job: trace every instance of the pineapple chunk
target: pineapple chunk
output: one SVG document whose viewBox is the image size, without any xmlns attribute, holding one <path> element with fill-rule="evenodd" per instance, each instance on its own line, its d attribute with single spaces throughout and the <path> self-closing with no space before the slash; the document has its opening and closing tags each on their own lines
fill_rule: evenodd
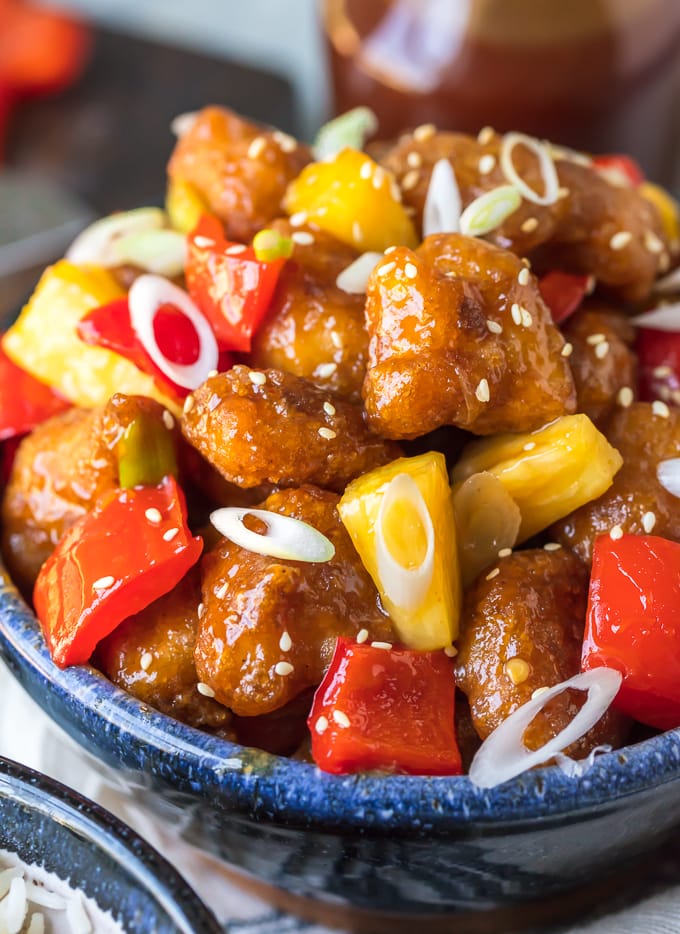
<svg viewBox="0 0 680 934">
<path fill-rule="evenodd" d="M 672 248 L 676 250 L 680 239 L 680 205 L 665 189 L 651 182 L 644 182 L 639 189 L 640 194 L 656 207 L 660 216 L 664 232 Z"/>
<path fill-rule="evenodd" d="M 436 650 L 450 646 L 457 636 L 461 601 L 461 590 L 454 514 L 444 455 L 433 452 L 410 458 L 401 458 L 361 476 L 348 485 L 338 505 L 340 516 L 391 617 L 400 640 L 407 646 L 420 650 Z"/>
<path fill-rule="evenodd" d="M 202 215 L 211 213 L 207 203 L 193 186 L 189 183 L 177 178 L 171 178 L 168 183 L 166 198 L 166 209 L 172 228 L 182 233 L 190 233 L 197 225 Z"/>
<path fill-rule="evenodd" d="M 500 550 L 514 547 L 521 525 L 521 514 L 519 508 L 499 479 L 491 472 L 474 473 L 458 486 L 453 499 L 459 546 L 459 557 L 464 588 L 471 584 L 481 571 L 496 561 Z"/>
<path fill-rule="evenodd" d="M 496 476 L 519 507 L 522 519 L 518 541 L 524 541 L 584 504 L 595 499 L 608 489 L 623 462 L 619 453 L 596 428 L 585 414 L 562 417 L 533 432 L 518 434 L 505 434 L 470 443 L 451 474 L 455 485 L 472 475 L 486 470 Z"/>
</svg>

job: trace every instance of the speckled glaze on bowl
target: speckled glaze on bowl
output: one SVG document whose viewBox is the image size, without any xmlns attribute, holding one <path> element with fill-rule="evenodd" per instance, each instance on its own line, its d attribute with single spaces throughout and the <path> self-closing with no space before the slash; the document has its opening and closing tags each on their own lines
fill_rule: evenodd
<svg viewBox="0 0 680 934">
<path fill-rule="evenodd" d="M 480 791 L 465 778 L 328 776 L 307 764 L 275 757 L 210 737 L 154 711 L 121 691 L 88 666 L 59 671 L 50 659 L 36 620 L 0 573 L 0 652 L 27 691 L 70 735 L 109 764 L 125 770 L 151 792 L 144 801 L 164 809 L 180 808 L 182 836 L 254 876 L 297 895 L 374 912 L 433 917 L 443 914 L 494 909 L 576 888 L 629 863 L 657 845 L 680 820 L 680 732 L 674 731 L 600 758 L 583 778 L 572 780 L 556 769 L 535 770 L 491 791 Z"/>
<path fill-rule="evenodd" d="M 162 857 L 127 826 L 86 798 L 41 774 L 4 758 L 0 758 L 0 848 L 14 853 L 26 863 L 39 865 L 80 889 L 119 922 L 127 934 L 217 934 L 223 929 L 188 885 Z"/>
</svg>

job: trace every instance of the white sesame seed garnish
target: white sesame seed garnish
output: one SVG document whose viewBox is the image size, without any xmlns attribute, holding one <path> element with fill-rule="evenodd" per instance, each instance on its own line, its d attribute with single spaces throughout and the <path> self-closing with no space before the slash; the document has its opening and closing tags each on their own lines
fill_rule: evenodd
<svg viewBox="0 0 680 934">
<path fill-rule="evenodd" d="M 153 524 L 159 524 L 162 520 L 162 514 L 156 507 L 151 507 L 145 510 L 145 516 L 147 520 Z"/>
<path fill-rule="evenodd" d="M 602 333 L 594 333 L 586 336 L 586 343 L 593 346 L 601 343 L 606 341 L 606 336 Z"/>
<path fill-rule="evenodd" d="M 652 230 L 647 230 L 644 235 L 644 244 L 646 249 L 653 254 L 661 254 L 664 250 L 664 244 L 656 234 Z"/>
<path fill-rule="evenodd" d="M 200 235 L 195 235 L 192 239 L 193 244 L 201 249 L 206 248 L 210 248 L 216 246 L 215 241 L 211 238 Z"/>
<path fill-rule="evenodd" d="M 478 166 L 480 174 L 485 175 L 490 174 L 494 169 L 496 165 L 496 157 L 492 154 L 485 154 L 480 158 Z"/>
<path fill-rule="evenodd" d="M 495 132 L 493 128 L 489 126 L 484 126 L 479 132 L 477 138 L 478 143 L 482 145 L 488 145 L 492 140 L 495 134 Z"/>
<path fill-rule="evenodd" d="M 537 218 L 533 217 L 528 217 L 530 218 L 525 219 L 520 226 L 521 231 L 525 233 L 530 233 L 536 230 L 539 226 L 539 222 Z"/>
<path fill-rule="evenodd" d="M 404 267 L 404 271 L 407 278 L 415 279 L 418 274 L 418 269 L 413 263 L 407 262 Z"/>
<path fill-rule="evenodd" d="M 208 371 L 207 376 L 209 378 L 213 378 L 218 375 L 218 370 L 214 369 Z"/>
<path fill-rule="evenodd" d="M 506 662 L 503 669 L 515 686 L 526 681 L 531 671 L 530 666 L 525 660 L 519 657 L 513 657 Z"/>
<path fill-rule="evenodd" d="M 223 600 L 226 596 L 228 592 L 229 588 L 229 582 L 225 580 L 219 587 L 215 589 L 215 597 L 219 600 Z"/>
<path fill-rule="evenodd" d="M 287 676 L 293 673 L 295 667 L 290 663 L 286 661 L 281 661 L 276 664 L 274 669 L 276 674 L 280 676 Z"/>
<path fill-rule="evenodd" d="M 528 442 L 523 445 L 523 449 L 525 452 L 529 452 L 535 449 L 536 447 L 536 442 L 530 441 L 532 442 Z"/>
<path fill-rule="evenodd" d="M 475 392 L 476 397 L 480 402 L 487 403 L 490 399 L 490 391 L 488 382 L 486 378 L 482 378 L 479 382 Z"/>
<path fill-rule="evenodd" d="M 332 717 L 336 724 L 344 728 L 348 728 L 350 725 L 350 721 L 348 716 L 342 711 L 337 709 L 333 711 Z"/>
<path fill-rule="evenodd" d="M 456 647 L 452 645 L 446 646 L 443 650 L 445 655 L 450 658 L 456 657 L 458 651 Z"/>
<path fill-rule="evenodd" d="M 634 395 L 632 388 L 624 385 L 618 392 L 617 397 L 618 404 L 625 408 L 629 407 L 633 403 Z"/>
<path fill-rule="evenodd" d="M 557 199 L 560 200 L 569 197 L 570 193 L 570 188 L 563 186 L 559 186 L 557 193 Z"/>
<path fill-rule="evenodd" d="M 200 620 L 204 615 L 205 613 L 205 605 L 202 601 L 198 605 L 197 610 L 197 614 Z"/>
<path fill-rule="evenodd" d="M 142 654 L 140 661 L 140 666 L 142 670 L 147 671 L 153 662 L 153 658 L 152 653 L 147 651 Z"/>
<path fill-rule="evenodd" d="M 392 253 L 397 249 L 397 245 L 391 245 L 383 251 L 385 256 L 386 256 Z"/>
<path fill-rule="evenodd" d="M 530 272 L 527 267 L 523 267 L 520 271 L 518 275 L 518 281 L 520 285 L 525 286 L 529 284 L 530 278 Z"/>
<path fill-rule="evenodd" d="M 633 236 L 630 231 L 619 231 L 610 238 L 609 245 L 612 250 L 617 251 L 626 247 L 632 240 Z"/>
<path fill-rule="evenodd" d="M 391 650 L 393 647 L 392 643 L 387 642 L 383 641 L 372 641 L 370 645 L 374 648 L 384 650 Z"/>
<path fill-rule="evenodd" d="M 610 530 L 609 535 L 612 540 L 618 540 L 622 538 L 624 533 L 621 526 L 617 524 L 613 526 Z"/>
<path fill-rule="evenodd" d="M 367 629 L 363 628 L 357 633 L 356 640 L 357 644 L 362 644 L 368 640 L 369 634 Z"/>
<path fill-rule="evenodd" d="M 407 164 L 412 168 L 419 168 L 422 164 L 422 157 L 420 153 L 416 151 L 412 151 L 407 154 L 406 159 Z"/>
<path fill-rule="evenodd" d="M 657 400 L 652 403 L 652 413 L 657 416 L 665 418 L 670 418 L 670 411 L 668 406 L 664 401 Z"/>
<path fill-rule="evenodd" d="M 248 148 L 247 154 L 249 159 L 258 159 L 266 147 L 267 143 L 266 138 L 259 136 L 253 139 Z"/>
<path fill-rule="evenodd" d="M 509 557 L 512 553 L 512 548 L 508 547 L 504 547 L 498 551 L 498 557 L 501 558 Z"/>
<path fill-rule="evenodd" d="M 549 691 L 549 687 L 544 686 L 536 689 L 532 692 L 531 699 L 534 700 L 540 697 Z"/>
<path fill-rule="evenodd" d="M 372 182 L 373 187 L 378 190 L 382 187 L 385 181 L 386 175 L 384 169 L 378 166 L 373 173 Z"/>
<path fill-rule="evenodd" d="M 520 306 L 521 321 L 523 326 L 526 328 L 532 327 L 533 319 L 530 313 L 527 309 L 522 306 Z"/>
<path fill-rule="evenodd" d="M 307 231 L 294 231 L 291 236 L 293 242 L 299 245 L 312 245 L 315 241 L 314 235 Z"/>
<path fill-rule="evenodd" d="M 552 552 L 560 550 L 562 547 L 560 543 L 554 542 L 547 542 L 543 547 L 546 552 Z"/>
<path fill-rule="evenodd" d="M 115 582 L 115 578 L 109 574 L 108 576 L 104 576 L 96 580 L 92 585 L 93 589 L 97 591 L 101 590 L 105 590 L 111 587 Z"/>
<path fill-rule="evenodd" d="M 488 581 L 492 580 L 497 576 L 500 574 L 500 569 L 498 567 L 494 567 L 486 576 L 485 579 Z"/>
<path fill-rule="evenodd" d="M 290 634 L 286 631 L 284 631 L 281 636 L 279 642 L 279 648 L 284 652 L 288 652 L 292 647 L 292 640 Z"/>
<path fill-rule="evenodd" d="M 289 222 L 292 227 L 296 227 L 301 226 L 307 221 L 307 212 L 303 211 L 298 211 L 291 215 L 289 219 Z"/>
<path fill-rule="evenodd" d="M 671 367 L 666 365 L 662 365 L 653 368 L 652 375 L 656 378 L 662 379 L 672 375 L 673 371 Z"/>
<path fill-rule="evenodd" d="M 175 425 L 175 418 L 167 409 L 163 409 L 162 418 L 164 425 L 168 431 L 174 430 Z"/>
<path fill-rule="evenodd" d="M 267 377 L 265 373 L 261 371 L 253 370 L 248 371 L 248 377 L 251 382 L 254 386 L 260 386 L 264 385 L 267 381 Z"/>
<path fill-rule="evenodd" d="M 599 359 L 604 359 L 607 355 L 609 351 L 610 347 L 609 343 L 606 340 L 599 343 L 595 346 L 594 351 L 595 356 Z"/>
<path fill-rule="evenodd" d="M 163 540 L 167 542 L 171 542 L 179 533 L 179 528 L 175 527 L 165 531 L 162 536 Z"/>
<path fill-rule="evenodd" d="M 278 145 L 283 152 L 288 153 L 293 152 L 297 147 L 297 140 L 293 137 L 281 131 L 277 130 L 272 133 L 272 138 Z"/>
<path fill-rule="evenodd" d="M 651 533 L 656 523 L 656 516 L 654 512 L 648 511 L 643 515 L 642 520 L 642 524 L 643 528 L 646 533 Z"/>
<path fill-rule="evenodd" d="M 499 334 L 503 332 L 503 329 L 501 324 L 497 322 L 487 318 L 486 325 L 489 332 L 495 334 Z"/>
<path fill-rule="evenodd" d="M 561 356 L 568 357 L 572 354 L 573 350 L 573 345 L 566 341 L 562 348 L 561 352 Z"/>
<path fill-rule="evenodd" d="M 331 342 L 336 349 L 341 349 L 343 346 L 342 338 L 340 334 L 334 330 L 330 330 L 330 338 Z"/>
<path fill-rule="evenodd" d="M 436 127 L 431 123 L 418 126 L 413 133 L 413 138 L 418 142 L 423 142 L 432 138 L 436 131 Z"/>
<path fill-rule="evenodd" d="M 321 378 L 330 378 L 336 372 L 337 368 L 337 364 L 333 362 L 323 364 L 319 365 L 316 369 L 316 375 Z"/>
<path fill-rule="evenodd" d="M 329 725 L 328 719 L 322 714 L 317 720 L 314 727 L 317 734 L 322 735 L 327 729 Z"/>
<path fill-rule="evenodd" d="M 197 682 L 197 689 L 200 694 L 208 698 L 215 698 L 215 692 L 213 688 L 209 685 L 203 682 Z"/>
<path fill-rule="evenodd" d="M 519 326 L 522 324 L 522 318 L 521 309 L 518 303 L 513 303 L 511 306 L 511 315 L 514 323 Z"/>
<path fill-rule="evenodd" d="M 193 409 L 195 401 L 193 396 L 191 394 L 186 397 L 183 407 L 183 412 L 186 414 L 190 412 Z"/>
<path fill-rule="evenodd" d="M 388 261 L 390 262 L 385 263 L 378 267 L 377 271 L 377 275 L 380 277 L 386 276 L 394 270 L 397 264 L 393 261 Z"/>
<path fill-rule="evenodd" d="M 370 179 L 373 172 L 373 164 L 370 160 L 366 160 L 361 166 L 359 173 L 359 177 L 365 180 Z"/>
<path fill-rule="evenodd" d="M 336 410 L 335 406 L 331 403 L 327 401 L 323 403 L 323 410 L 327 415 L 332 416 L 336 414 Z"/>
<path fill-rule="evenodd" d="M 411 190 L 417 186 L 420 178 L 420 173 L 417 169 L 412 169 L 401 179 L 401 188 L 405 191 Z"/>
<path fill-rule="evenodd" d="M 319 435 L 326 440 L 332 440 L 337 437 L 337 433 L 333 430 L 326 427 L 322 427 L 317 430 Z"/>
</svg>

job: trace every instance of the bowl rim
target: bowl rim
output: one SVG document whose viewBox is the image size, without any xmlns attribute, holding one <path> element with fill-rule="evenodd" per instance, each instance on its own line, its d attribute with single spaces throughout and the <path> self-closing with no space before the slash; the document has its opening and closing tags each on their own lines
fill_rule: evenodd
<svg viewBox="0 0 680 934">
<path fill-rule="evenodd" d="M 0 562 L 0 654 L 34 699 L 81 744 L 98 744 L 100 753 L 115 741 L 117 754 L 104 760 L 154 778 L 162 785 L 208 801 L 215 807 L 285 826 L 362 832 L 376 835 L 438 833 L 463 837 L 519 829 L 535 821 L 587 820 L 593 811 L 680 779 L 680 729 L 671 730 L 636 744 L 598 756 L 584 775 L 571 778 L 555 767 L 537 769 L 491 789 L 478 789 L 466 776 L 442 777 L 396 775 L 331 775 L 306 762 L 280 757 L 204 733 L 157 711 L 121 690 L 90 665 L 59 669 L 52 660 L 35 616 L 16 591 Z M 93 716 L 98 728 L 92 729 Z"/>
<path fill-rule="evenodd" d="M 165 913 L 178 931 L 184 934 L 217 934 L 224 930 L 216 918 L 181 874 L 153 847 L 130 827 L 110 812 L 73 789 L 41 772 L 6 757 L 0 755 L 0 811 L 4 800 L 9 799 L 48 820 L 65 826 L 98 850 L 108 855 L 116 864 L 124 867 L 139 888 L 147 892 Z"/>
</svg>

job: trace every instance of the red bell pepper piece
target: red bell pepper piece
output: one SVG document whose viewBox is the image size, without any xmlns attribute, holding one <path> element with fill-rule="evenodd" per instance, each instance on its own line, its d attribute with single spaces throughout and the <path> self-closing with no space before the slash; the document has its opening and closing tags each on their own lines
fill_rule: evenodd
<svg viewBox="0 0 680 934">
<path fill-rule="evenodd" d="M 171 476 L 160 485 L 108 492 L 97 503 L 92 511 L 80 519 L 63 537 L 40 571 L 34 590 L 34 606 L 53 659 L 61 667 L 85 663 L 89 660 L 96 645 L 125 619 L 139 612 L 176 585 L 200 557 L 203 541 L 189 532 L 183 494 Z"/>
<path fill-rule="evenodd" d="M 339 775 L 374 769 L 387 769 L 411 774 L 456 775 L 462 772 L 461 758 L 456 741 L 454 721 L 454 702 L 455 688 L 452 664 L 443 652 L 420 652 L 398 647 L 385 649 L 339 637 L 330 666 L 315 695 L 308 722 L 312 740 L 312 756 L 322 770 Z"/>
<path fill-rule="evenodd" d="M 638 356 L 638 377 L 640 398 L 646 401 L 661 399 L 671 404 L 680 405 L 680 333 L 660 331 L 647 328 L 640 328 L 637 334 L 635 349 Z"/>
<path fill-rule="evenodd" d="M 559 324 L 565 320 L 580 307 L 584 299 L 592 290 L 594 284 L 593 277 L 589 275 L 577 275 L 554 270 L 541 277 L 539 281 L 539 289 L 543 299 L 550 309 L 554 323 Z"/>
<path fill-rule="evenodd" d="M 70 404 L 47 386 L 37 380 L 30 374 L 13 363 L 4 352 L 0 343 L 0 442 L 25 434 L 50 417 L 68 408 Z"/>
<path fill-rule="evenodd" d="M 606 176 L 611 177 L 613 181 L 634 187 L 639 187 L 645 180 L 645 176 L 639 164 L 629 156 L 622 154 L 602 154 L 594 157 L 592 161 L 594 167 Z"/>
<path fill-rule="evenodd" d="M 249 246 L 233 253 L 228 252 L 243 246 L 226 240 L 222 224 L 214 216 L 204 216 L 188 238 L 188 255 L 186 267 L 187 288 L 194 301 L 210 321 L 220 346 L 228 350 L 250 352 L 251 340 L 267 312 L 283 266 L 286 260 L 282 258 L 264 262 L 257 259 L 253 248 Z"/>
<path fill-rule="evenodd" d="M 615 541 L 607 535 L 598 538 L 595 543 L 582 661 L 583 670 L 606 666 L 621 671 L 624 679 L 613 706 L 641 722 L 662 729 L 680 727 L 680 544 L 657 536 L 626 535 Z"/>
</svg>

